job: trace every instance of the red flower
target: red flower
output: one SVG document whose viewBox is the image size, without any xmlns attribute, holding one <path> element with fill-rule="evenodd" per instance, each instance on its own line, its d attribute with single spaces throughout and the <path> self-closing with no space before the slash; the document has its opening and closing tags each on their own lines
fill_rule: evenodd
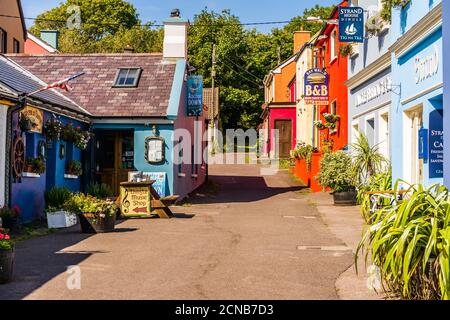
<svg viewBox="0 0 450 320">
<path fill-rule="evenodd" d="M 22 211 L 21 208 L 17 205 L 16 204 L 13 208 L 14 211 L 17 216 L 18 216 L 20 215 Z"/>
</svg>

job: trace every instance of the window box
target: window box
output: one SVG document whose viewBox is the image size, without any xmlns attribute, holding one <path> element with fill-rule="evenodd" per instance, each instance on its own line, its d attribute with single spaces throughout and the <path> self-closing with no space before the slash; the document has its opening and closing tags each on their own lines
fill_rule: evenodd
<svg viewBox="0 0 450 320">
<path fill-rule="evenodd" d="M 70 174 L 64 174 L 64 178 L 67 179 L 71 179 L 75 180 L 79 178 L 79 176 Z"/>
<path fill-rule="evenodd" d="M 41 176 L 41 175 L 36 173 L 30 172 L 23 172 L 22 175 L 22 177 L 31 178 L 40 178 Z"/>
</svg>

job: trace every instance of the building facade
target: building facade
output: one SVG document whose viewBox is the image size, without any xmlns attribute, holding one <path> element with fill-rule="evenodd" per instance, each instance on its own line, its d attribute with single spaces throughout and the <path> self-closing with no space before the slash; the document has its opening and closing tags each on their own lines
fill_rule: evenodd
<svg viewBox="0 0 450 320">
<path fill-rule="evenodd" d="M 393 175 L 394 180 L 401 179 L 408 183 L 430 185 L 436 183 L 442 183 L 444 175 L 443 140 L 443 70 L 442 21 L 442 6 L 441 1 L 408 1 L 403 5 L 395 7 L 392 13 L 391 36 L 392 42 L 391 49 L 392 77 L 391 136 L 391 143 Z"/>
<path fill-rule="evenodd" d="M 27 32 L 20 0 L 2 0 L 0 8 L 0 29 L 0 54 L 15 53 L 24 53 L 24 44 L 27 37 Z M 12 17 L 20 17 L 19 19 Z"/>
<path fill-rule="evenodd" d="M 371 146 L 377 146 L 382 154 L 388 159 L 390 158 L 390 124 L 389 120 L 390 116 L 392 82 L 391 65 L 391 56 L 389 51 L 390 41 L 390 26 L 388 22 L 384 22 L 380 30 L 366 37 L 363 43 L 353 45 L 353 51 L 349 57 L 348 79 L 346 83 L 349 91 L 348 107 L 349 119 L 348 123 L 349 141 L 350 145 L 355 142 L 360 132 L 365 134 Z M 359 1 L 351 1 L 351 5 L 362 7 L 366 12 L 366 19 L 372 19 L 380 15 L 382 8 L 382 2 L 378 0 L 361 0 Z"/>
<path fill-rule="evenodd" d="M 449 61 L 450 55 L 450 2 L 446 1 L 442 1 L 443 15 L 443 61 Z M 450 105 L 450 64 L 445 62 L 443 68 L 444 72 L 444 109 L 449 111 Z M 450 159 L 450 112 L 444 112 L 444 159 Z M 444 182 L 447 187 L 450 187 L 450 161 L 446 160 L 448 161 L 444 161 Z"/>
</svg>

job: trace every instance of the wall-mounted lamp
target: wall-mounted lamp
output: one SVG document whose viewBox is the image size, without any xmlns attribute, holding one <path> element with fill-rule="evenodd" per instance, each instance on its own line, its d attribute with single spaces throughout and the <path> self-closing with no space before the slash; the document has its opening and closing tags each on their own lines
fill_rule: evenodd
<svg viewBox="0 0 450 320">
<path fill-rule="evenodd" d="M 60 144 L 59 153 L 59 157 L 62 161 L 65 158 L 66 152 L 65 144 Z"/>
</svg>

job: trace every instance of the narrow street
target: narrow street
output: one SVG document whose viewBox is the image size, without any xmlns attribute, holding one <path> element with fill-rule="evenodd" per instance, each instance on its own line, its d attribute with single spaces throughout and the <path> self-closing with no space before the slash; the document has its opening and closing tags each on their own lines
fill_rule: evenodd
<svg viewBox="0 0 450 320">
<path fill-rule="evenodd" d="M 210 168 L 211 181 L 221 187 L 216 196 L 198 195 L 188 201 L 193 203 L 176 207 L 177 218 L 169 220 L 129 220 L 120 222 L 115 233 L 89 236 L 81 234 L 77 228 L 17 244 L 15 277 L 13 282 L 1 288 L 0 299 L 234 299 L 338 299 L 335 284 L 338 277 L 352 265 L 353 257 L 351 250 L 346 250 L 343 242 L 335 237 L 322 220 L 308 192 L 296 183 L 286 171 L 280 171 L 276 176 L 261 177 L 259 165 L 215 165 Z M 68 290 L 66 283 L 70 275 L 66 273 L 67 267 L 74 265 L 81 268 L 81 290 Z"/>
</svg>

